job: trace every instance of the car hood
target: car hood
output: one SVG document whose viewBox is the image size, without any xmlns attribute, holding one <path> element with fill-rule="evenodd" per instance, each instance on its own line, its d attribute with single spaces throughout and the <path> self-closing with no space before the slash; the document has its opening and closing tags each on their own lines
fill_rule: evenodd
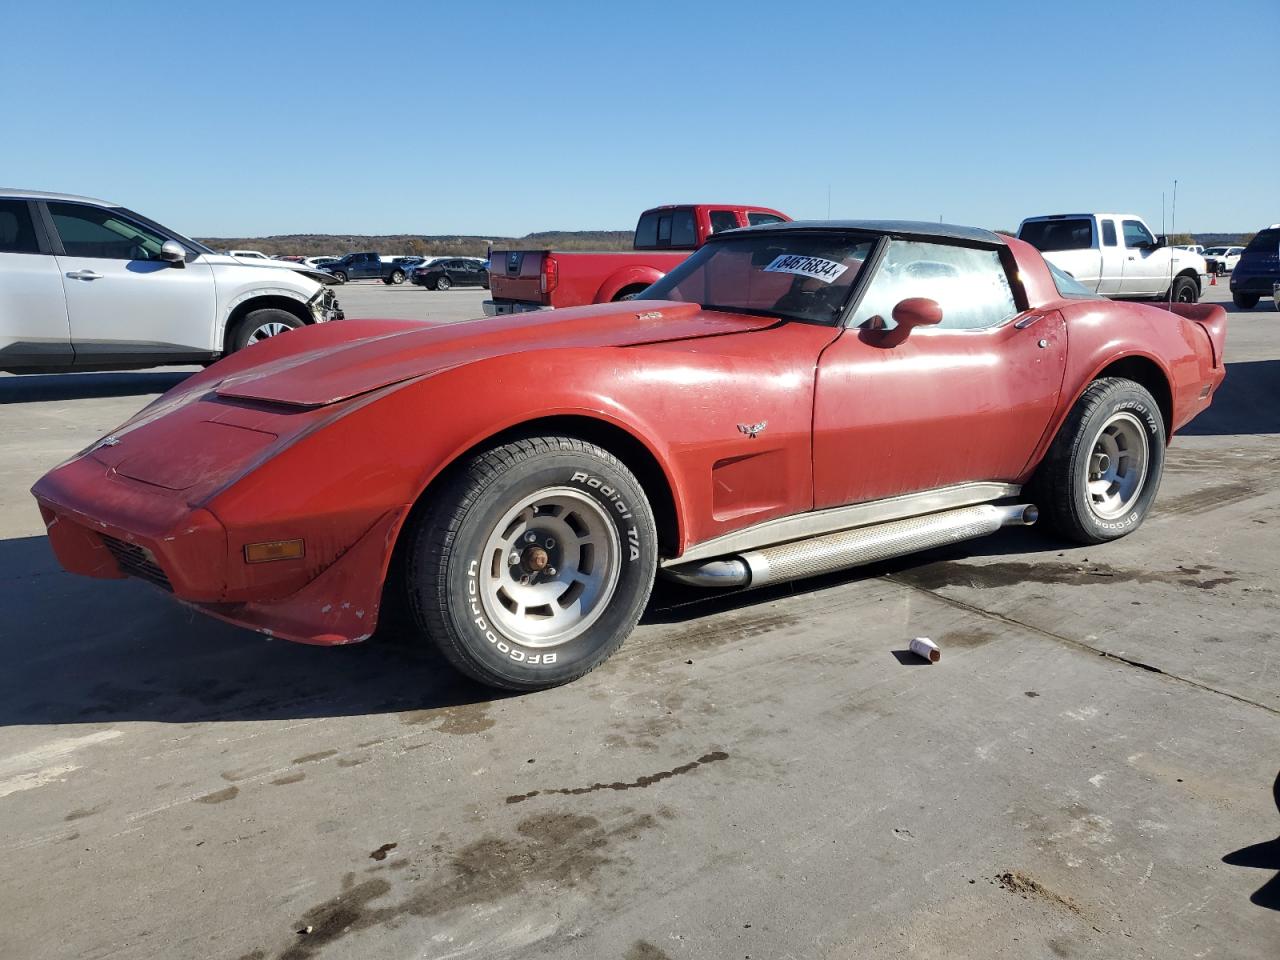
<svg viewBox="0 0 1280 960">
<path fill-rule="evenodd" d="M 695 304 L 659 301 L 632 301 L 619 303 L 530 313 L 406 329 L 370 336 L 361 331 L 361 321 L 342 321 L 354 336 L 347 342 L 310 348 L 307 342 L 312 327 L 286 334 L 301 349 L 229 376 L 214 388 L 218 396 L 308 407 L 323 406 L 459 365 L 509 354 L 568 348 L 619 347 L 747 332 L 777 325 L 777 318 L 705 311 Z"/>
<path fill-rule="evenodd" d="M 294 274 L 300 274 L 320 284 L 331 285 L 335 283 L 335 279 L 319 269 L 302 264 L 285 261 L 263 261 L 252 259 L 242 259 L 223 254 L 203 254 L 202 260 L 213 267 L 243 267 L 257 270 L 274 271 L 284 270 Z"/>
</svg>

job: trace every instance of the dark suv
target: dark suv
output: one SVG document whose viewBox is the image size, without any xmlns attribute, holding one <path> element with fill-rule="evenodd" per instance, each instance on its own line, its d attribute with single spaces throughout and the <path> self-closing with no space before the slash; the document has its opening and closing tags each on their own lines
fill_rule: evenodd
<svg viewBox="0 0 1280 960">
<path fill-rule="evenodd" d="M 1255 307 L 1262 297 L 1274 297 L 1275 284 L 1280 284 L 1280 224 L 1274 224 L 1258 232 L 1245 249 L 1231 275 L 1230 287 L 1235 305 L 1243 309 Z"/>
</svg>

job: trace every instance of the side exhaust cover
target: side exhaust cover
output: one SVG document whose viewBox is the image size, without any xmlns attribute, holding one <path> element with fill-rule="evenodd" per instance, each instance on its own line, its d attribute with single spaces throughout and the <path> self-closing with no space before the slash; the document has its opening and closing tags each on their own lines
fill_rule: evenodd
<svg viewBox="0 0 1280 960">
<path fill-rule="evenodd" d="M 718 587 L 756 587 L 815 576 L 987 535 L 1007 525 L 1032 525 L 1038 518 L 1038 508 L 1029 504 L 1002 506 L 985 504 L 842 531 L 747 552 L 740 555 L 669 568 L 663 572 L 674 580 L 699 586 Z"/>
</svg>

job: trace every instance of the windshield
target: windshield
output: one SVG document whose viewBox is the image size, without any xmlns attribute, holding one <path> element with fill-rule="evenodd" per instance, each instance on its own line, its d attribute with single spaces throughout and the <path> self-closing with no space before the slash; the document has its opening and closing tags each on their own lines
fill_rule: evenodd
<svg viewBox="0 0 1280 960">
<path fill-rule="evenodd" d="M 641 295 L 645 298 L 697 303 L 708 309 L 764 314 L 827 324 L 837 323 L 855 282 L 877 241 L 873 237 L 782 231 L 728 238 L 707 244 Z"/>
</svg>

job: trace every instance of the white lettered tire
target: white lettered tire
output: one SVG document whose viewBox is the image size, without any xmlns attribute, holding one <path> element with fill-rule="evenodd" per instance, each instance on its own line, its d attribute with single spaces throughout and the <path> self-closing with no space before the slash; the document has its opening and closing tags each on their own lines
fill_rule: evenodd
<svg viewBox="0 0 1280 960">
<path fill-rule="evenodd" d="M 478 454 L 431 491 L 412 533 L 406 588 L 416 625 L 461 672 L 485 684 L 512 690 L 538 690 L 577 679 L 607 659 L 629 635 L 643 611 L 653 585 L 657 558 L 657 532 L 650 505 L 638 481 L 622 462 L 602 448 L 571 436 L 535 436 L 506 443 Z"/>
</svg>

